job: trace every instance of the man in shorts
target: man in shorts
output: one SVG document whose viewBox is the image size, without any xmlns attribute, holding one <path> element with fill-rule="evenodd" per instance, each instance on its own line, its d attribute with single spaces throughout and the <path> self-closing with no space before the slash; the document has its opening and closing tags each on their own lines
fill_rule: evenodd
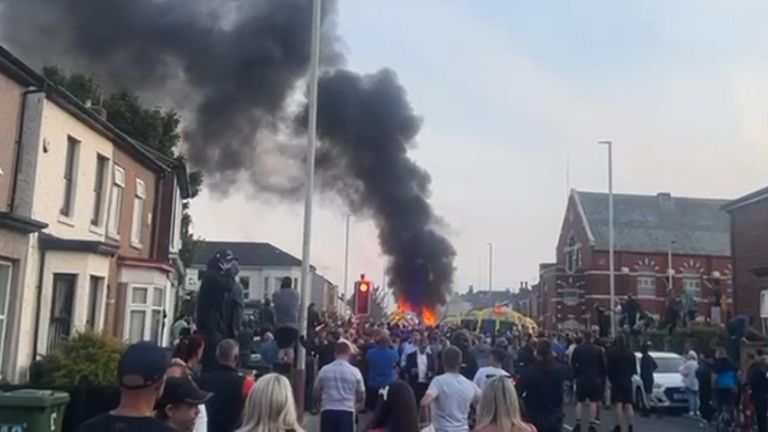
<svg viewBox="0 0 768 432">
<path fill-rule="evenodd" d="M 289 277 L 284 277 L 281 282 L 280 290 L 273 295 L 273 301 L 275 312 L 275 340 L 279 348 L 278 357 L 278 362 L 284 367 L 291 368 L 294 361 L 294 348 L 299 336 L 299 329 L 298 316 L 300 299 L 298 291 L 292 288 L 292 279 Z"/>
<path fill-rule="evenodd" d="M 585 331 L 582 344 L 575 348 L 571 358 L 571 365 L 574 371 L 577 401 L 576 410 L 576 422 L 573 428 L 573 432 L 581 432 L 581 423 L 584 402 L 588 403 L 589 432 L 597 432 L 595 420 L 597 413 L 597 404 L 603 401 L 604 391 L 604 385 L 606 377 L 606 362 L 604 350 L 593 343 L 593 334 Z"/>
</svg>

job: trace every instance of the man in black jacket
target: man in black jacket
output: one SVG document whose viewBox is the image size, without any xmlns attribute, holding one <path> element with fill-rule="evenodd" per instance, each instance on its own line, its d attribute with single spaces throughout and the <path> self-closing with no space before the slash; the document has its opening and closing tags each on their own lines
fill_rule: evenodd
<svg viewBox="0 0 768 432">
<path fill-rule="evenodd" d="M 206 270 L 197 299 L 197 327 L 205 339 L 205 346 L 202 361 L 201 360 L 203 372 L 212 370 L 216 365 L 215 350 L 220 341 L 227 338 L 238 340 L 242 327 L 242 320 L 244 308 L 242 288 L 235 278 L 239 272 L 237 260 L 232 252 L 228 250 L 220 250 L 209 259 Z"/>
<path fill-rule="evenodd" d="M 216 354 L 219 364 L 215 369 L 202 375 L 198 381 L 198 385 L 203 390 L 213 394 L 206 404 L 208 420 L 208 431 L 232 432 L 240 425 L 242 412 L 246 396 L 253 384 L 253 379 L 240 374 L 236 369 L 239 362 L 239 348 L 237 342 L 231 339 L 225 339 L 218 344 Z"/>
<path fill-rule="evenodd" d="M 538 432 L 558 432 L 562 431 L 564 414 L 563 409 L 563 383 L 571 378 L 567 369 L 557 364 L 553 356 L 552 343 L 547 339 L 538 339 L 536 343 L 536 360 L 523 371 L 517 383 L 517 390 L 523 400 L 525 408 L 525 419 L 535 426 Z"/>
<path fill-rule="evenodd" d="M 584 342 L 574 349 L 571 359 L 571 365 L 574 371 L 577 401 L 576 410 L 576 422 L 573 428 L 574 432 L 581 432 L 580 422 L 582 415 L 583 404 L 587 402 L 588 406 L 589 432 L 598 430 L 594 422 L 596 417 L 598 404 L 603 401 L 606 372 L 605 350 L 593 343 L 593 334 L 587 330 L 584 334 Z"/>
<path fill-rule="evenodd" d="M 416 397 L 416 401 L 421 401 L 429 386 L 432 379 L 437 373 L 436 365 L 434 357 L 429 351 L 429 342 L 427 338 L 421 336 L 417 350 L 407 355 L 404 370 L 404 374 Z"/>
</svg>

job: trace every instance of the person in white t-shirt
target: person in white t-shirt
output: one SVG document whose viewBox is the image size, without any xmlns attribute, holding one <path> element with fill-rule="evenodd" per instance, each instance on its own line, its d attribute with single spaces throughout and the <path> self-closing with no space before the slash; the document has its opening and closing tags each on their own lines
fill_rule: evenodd
<svg viewBox="0 0 768 432">
<path fill-rule="evenodd" d="M 495 348 L 491 351 L 490 360 L 490 366 L 483 367 L 478 370 L 473 380 L 474 384 L 481 390 L 485 387 L 486 383 L 497 376 L 510 377 L 510 374 L 502 368 L 506 358 L 506 353 L 503 349 Z"/>
<path fill-rule="evenodd" d="M 471 406 L 479 400 L 480 389 L 474 384 L 459 373 L 462 362 L 462 353 L 458 348 L 451 346 L 444 350 L 442 356 L 442 363 L 445 369 L 445 373 L 433 379 L 425 395 L 421 401 L 421 406 L 425 408 L 431 408 L 432 424 L 437 432 L 469 432 L 469 414 Z"/>
<path fill-rule="evenodd" d="M 315 396 L 321 400 L 320 432 L 355 432 L 355 417 L 357 405 L 364 400 L 365 388 L 361 372 L 349 363 L 351 352 L 351 344 L 344 342 L 338 342 L 335 347 L 336 360 L 322 368 L 318 373 L 314 387 Z"/>
</svg>

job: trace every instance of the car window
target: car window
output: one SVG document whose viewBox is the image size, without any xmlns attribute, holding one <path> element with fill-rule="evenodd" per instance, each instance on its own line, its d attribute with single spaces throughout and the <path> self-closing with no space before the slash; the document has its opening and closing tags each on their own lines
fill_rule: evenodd
<svg viewBox="0 0 768 432">
<path fill-rule="evenodd" d="M 683 364 L 684 361 L 682 357 L 675 357 L 671 358 L 667 357 L 664 358 L 654 357 L 658 367 L 657 368 L 656 373 L 678 373 L 680 368 Z"/>
</svg>

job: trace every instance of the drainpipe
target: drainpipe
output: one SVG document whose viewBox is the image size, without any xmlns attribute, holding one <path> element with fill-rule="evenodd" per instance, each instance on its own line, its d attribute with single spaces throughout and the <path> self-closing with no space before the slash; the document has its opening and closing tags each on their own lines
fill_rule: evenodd
<svg viewBox="0 0 768 432">
<path fill-rule="evenodd" d="M 32 362 L 36 361 L 39 353 L 38 346 L 40 326 L 42 297 L 44 282 L 44 271 L 47 251 L 45 249 L 41 249 L 40 263 L 38 277 L 36 301 L 36 311 L 33 342 L 33 353 Z"/>
<path fill-rule="evenodd" d="M 17 213 L 16 198 L 18 179 L 18 171 L 21 161 L 22 150 L 21 147 L 23 137 L 25 118 L 25 112 L 27 104 L 27 99 L 29 95 L 36 93 L 44 92 L 44 89 L 30 88 L 23 92 L 20 107 L 20 111 L 19 128 L 16 141 L 14 160 L 12 186 L 9 203 L 9 209 L 11 213 Z"/>
</svg>

